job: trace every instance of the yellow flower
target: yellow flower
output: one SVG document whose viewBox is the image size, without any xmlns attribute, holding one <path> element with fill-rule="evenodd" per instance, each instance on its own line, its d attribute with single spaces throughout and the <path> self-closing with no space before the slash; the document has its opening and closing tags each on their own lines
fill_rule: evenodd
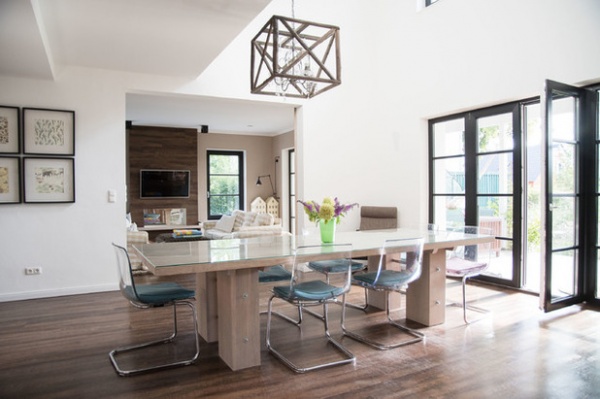
<svg viewBox="0 0 600 399">
<path fill-rule="evenodd" d="M 333 204 L 324 201 L 320 208 L 319 213 L 319 218 L 325 221 L 329 221 L 333 218 L 335 214 L 335 210 Z"/>
<path fill-rule="evenodd" d="M 325 197 L 323 201 L 323 204 L 328 204 L 333 206 L 334 204 L 334 200 L 330 197 Z"/>
</svg>

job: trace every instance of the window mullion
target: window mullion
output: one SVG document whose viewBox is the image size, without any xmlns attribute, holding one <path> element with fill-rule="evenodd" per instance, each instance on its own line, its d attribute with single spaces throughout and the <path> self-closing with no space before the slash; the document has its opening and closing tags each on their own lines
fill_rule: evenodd
<svg viewBox="0 0 600 399">
<path fill-rule="evenodd" d="M 477 163 L 477 128 L 476 119 L 472 113 L 465 114 L 465 203 L 465 225 L 477 226 L 478 213 L 477 190 L 477 174 L 478 170 Z"/>
</svg>

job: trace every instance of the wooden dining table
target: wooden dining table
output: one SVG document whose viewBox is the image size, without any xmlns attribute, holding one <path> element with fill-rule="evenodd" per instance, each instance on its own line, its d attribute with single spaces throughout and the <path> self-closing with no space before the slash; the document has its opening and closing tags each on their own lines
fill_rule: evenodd
<svg viewBox="0 0 600 399">
<path fill-rule="evenodd" d="M 298 246 L 320 244 L 318 236 L 283 236 L 262 236 L 253 238 L 141 244 L 134 244 L 134 248 L 139 254 L 146 269 L 158 276 L 169 276 L 192 273 L 196 275 L 196 291 L 199 333 L 206 342 L 218 342 L 220 357 L 233 371 L 260 365 L 260 328 L 258 269 L 281 264 L 286 265 L 292 264 L 294 248 Z M 399 228 L 399 229 L 342 232 L 336 233 L 336 243 L 352 244 L 352 257 L 368 257 L 370 269 L 377 266 L 385 240 L 424 238 L 422 269 L 421 277 L 409 285 L 407 292 L 406 314 L 408 319 L 428 327 L 445 322 L 445 274 L 446 250 L 463 245 L 473 245 L 493 241 L 493 236 L 447 232 L 436 232 L 424 230 Z M 334 259 L 339 256 L 329 246 L 323 245 L 323 251 L 314 254 L 313 259 Z M 369 304 L 381 308 L 385 306 L 382 296 L 369 295 Z"/>
</svg>

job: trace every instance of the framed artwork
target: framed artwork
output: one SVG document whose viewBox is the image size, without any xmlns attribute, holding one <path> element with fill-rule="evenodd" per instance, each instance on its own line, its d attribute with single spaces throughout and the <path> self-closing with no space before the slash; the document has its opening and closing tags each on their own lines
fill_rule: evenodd
<svg viewBox="0 0 600 399">
<path fill-rule="evenodd" d="M 24 154 L 74 155 L 75 151 L 75 111 L 23 108 L 23 127 L 24 149 Z"/>
<path fill-rule="evenodd" d="M 13 154 L 18 154 L 20 151 L 20 126 L 19 107 L 0 106 L 0 153 Z"/>
<path fill-rule="evenodd" d="M 70 203 L 75 202 L 74 158 L 48 158 L 26 157 L 23 159 L 24 203 Z"/>
<path fill-rule="evenodd" d="M 20 157 L 0 157 L 0 204 L 13 204 L 22 202 L 21 201 Z"/>
</svg>

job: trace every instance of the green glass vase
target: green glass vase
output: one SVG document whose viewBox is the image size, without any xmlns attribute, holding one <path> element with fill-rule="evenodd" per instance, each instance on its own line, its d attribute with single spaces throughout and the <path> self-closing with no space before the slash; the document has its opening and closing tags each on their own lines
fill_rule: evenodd
<svg viewBox="0 0 600 399">
<path fill-rule="evenodd" d="M 322 220 L 319 223 L 322 243 L 333 243 L 335 239 L 336 223 L 335 218 L 326 222 Z"/>
</svg>

